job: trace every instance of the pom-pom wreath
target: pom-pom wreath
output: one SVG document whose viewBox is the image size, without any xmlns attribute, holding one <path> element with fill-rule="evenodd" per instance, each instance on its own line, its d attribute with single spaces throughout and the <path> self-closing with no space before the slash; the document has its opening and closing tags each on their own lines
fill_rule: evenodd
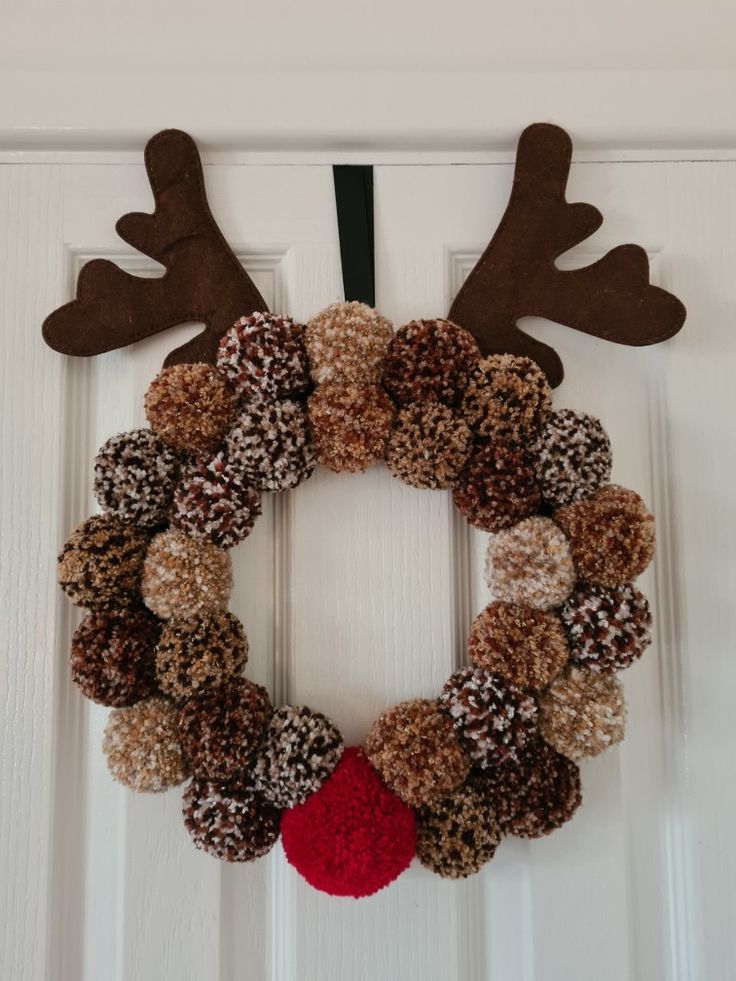
<svg viewBox="0 0 736 981">
<path fill-rule="evenodd" d="M 581 780 L 578 766 L 557 752 L 539 738 L 529 743 L 518 759 L 483 771 L 478 783 L 493 811 L 502 833 L 524 838 L 537 838 L 557 830 L 572 817 L 581 802 Z"/>
<path fill-rule="evenodd" d="M 489 539 L 486 558 L 486 581 L 493 597 L 498 600 L 519 605 L 527 605 L 547 610 L 560 605 L 569 597 L 575 581 L 575 572 L 568 542 L 560 528 L 548 518 L 531 517 L 511 528 L 498 533 Z"/>
<path fill-rule="evenodd" d="M 76 605 L 96 609 L 123 607 L 133 602 L 138 594 L 148 537 L 145 533 L 123 523 L 119 519 L 104 515 L 98 515 L 87 519 L 72 532 L 58 557 L 58 582 L 71 601 Z"/>
<path fill-rule="evenodd" d="M 214 612 L 190 619 L 176 617 L 169 620 L 162 630 L 156 653 L 156 675 L 160 689 L 175 700 L 181 702 L 193 697 L 204 689 L 219 685 L 242 671 L 247 661 L 248 644 L 242 624 L 235 616 L 227 612 Z"/>
<path fill-rule="evenodd" d="M 392 336 L 392 324 L 374 309 L 358 301 L 333 303 L 310 320 L 305 329 L 305 340 L 311 371 L 312 380 L 319 385 L 329 382 L 375 384 L 380 381 L 388 344 Z"/>
<path fill-rule="evenodd" d="M 586 414 L 567 409 L 551 412 L 532 449 L 536 476 L 544 502 L 556 508 L 590 496 L 610 478 L 612 459 L 610 441 L 599 420 Z"/>
<path fill-rule="evenodd" d="M 468 656 L 475 666 L 496 675 L 521 688 L 536 690 L 546 687 L 562 670 L 570 657 L 565 632 L 559 618 L 553 613 L 530 607 L 493 601 L 474 619 L 468 639 Z"/>
<path fill-rule="evenodd" d="M 245 862 L 252 861 L 266 854 L 278 840 L 280 813 L 251 788 L 234 782 L 226 783 L 194 777 L 187 788 L 182 798 L 182 809 L 186 826 L 197 848 L 221 860 L 231 862 Z"/>
<path fill-rule="evenodd" d="M 353 472 L 363 470 L 384 456 L 394 414 L 393 405 L 383 389 L 375 385 L 350 385 L 327 384 L 319 386 L 309 398 L 308 415 L 314 451 L 317 461 L 334 472 Z"/>
<path fill-rule="evenodd" d="M 74 633 L 71 645 L 71 677 L 86 697 L 99 704 L 114 707 L 129 706 L 152 694 L 155 689 L 153 665 L 155 648 L 159 637 L 160 623 L 145 610 L 128 610 L 121 612 L 91 612 L 84 618 Z"/>
<path fill-rule="evenodd" d="M 533 698 L 522 690 L 478 668 L 470 666 L 459 670 L 448 679 L 440 697 L 440 704 L 449 714 L 469 756 L 483 768 L 517 757 L 518 750 L 523 748 L 535 729 L 537 707 Z"/>
<path fill-rule="evenodd" d="M 420 320 L 411 322 L 400 328 L 391 340 L 384 369 L 383 384 L 391 396 L 399 403 L 439 401 L 455 407 L 460 403 L 472 372 L 481 357 L 477 343 L 469 332 L 447 320 Z"/>
<path fill-rule="evenodd" d="M 343 752 L 343 742 L 339 730 L 323 715 L 308 708 L 287 705 L 280 708 L 274 713 L 258 754 L 254 770 L 255 785 L 265 798 L 279 808 L 289 808 L 301 803 L 319 788 L 335 769 Z"/>
<path fill-rule="evenodd" d="M 608 589 L 593 586 L 577 590 L 562 608 L 560 615 L 568 636 L 573 659 L 592 671 L 603 672 L 625 669 L 640 657 L 651 641 L 652 618 L 648 602 L 641 592 L 630 584 Z"/>
<path fill-rule="evenodd" d="M 416 807 L 438 800 L 453 791 L 467 776 L 469 763 L 455 733 L 452 720 L 442 712 L 436 700 L 415 699 L 398 704 L 389 709 L 374 722 L 365 741 L 365 754 L 389 788 L 411 806 Z"/>
<path fill-rule="evenodd" d="M 621 684 L 615 676 L 608 674 L 596 674 L 584 669 L 572 667 L 554 681 L 540 701 L 540 731 L 545 741 L 563 755 L 574 761 L 595 755 L 623 740 L 625 720 L 625 705 Z"/>
<path fill-rule="evenodd" d="M 231 548 L 247 537 L 253 529 L 256 519 L 261 513 L 261 494 L 245 484 L 239 472 L 221 451 L 210 462 L 194 464 L 184 473 L 175 493 L 171 516 L 172 525 L 194 538 L 208 541 L 219 548 Z"/>
<path fill-rule="evenodd" d="M 608 587 L 617 586 L 637 577 L 647 568 L 654 554 L 655 543 L 654 520 L 641 498 L 635 492 L 616 485 L 608 485 L 586 500 L 574 503 L 555 512 L 555 519 L 568 537 L 572 555 L 579 578 L 588 583 Z"/>
<path fill-rule="evenodd" d="M 117 435 L 108 440 L 99 451 L 95 460 L 94 494 L 103 511 L 127 523 L 149 528 L 165 523 L 181 463 L 181 457 L 148 429 L 140 429 Z"/>
<path fill-rule="evenodd" d="M 415 819 L 412 810 L 386 788 L 359 748 L 347 748 L 334 772 L 317 792 L 309 796 L 304 803 L 284 812 L 281 825 L 282 843 L 287 860 L 311 886 L 330 895 L 360 897 L 371 895 L 395 880 L 410 864 L 415 852 Z"/>
<path fill-rule="evenodd" d="M 291 401 L 255 401 L 247 405 L 237 417 L 225 443 L 225 456 L 232 468 L 241 473 L 244 482 L 256 489 L 268 492 L 274 492 L 293 488 L 310 476 L 314 468 L 314 460 L 309 439 L 306 413 L 302 405 Z"/>
<path fill-rule="evenodd" d="M 193 455 L 213 451 L 221 441 L 230 425 L 235 407 L 235 399 L 220 373 L 212 366 L 202 363 L 178 364 L 163 369 L 150 384 L 144 400 L 145 412 L 150 426 L 161 439 L 182 451 Z"/>
<path fill-rule="evenodd" d="M 520 452 L 505 444 L 482 441 L 476 445 L 456 483 L 453 497 L 456 507 L 471 525 L 485 531 L 496 532 L 509 527 L 537 512 L 540 501 L 540 495 L 531 470 Z"/>
<path fill-rule="evenodd" d="M 435 402 L 411 403 L 400 410 L 390 437 L 386 454 L 387 465 L 394 475 L 409 485 L 422 489 L 446 489 L 453 486 L 469 454 L 472 435 L 468 426 L 456 411 L 441 403 Z"/>
<path fill-rule="evenodd" d="M 228 554 L 206 542 L 196 541 L 178 530 L 170 529 L 155 536 L 150 543 L 144 564 L 141 591 L 146 606 L 163 620 L 176 616 L 193 617 L 205 612 L 223 610 L 227 605 L 232 587 L 232 573 Z"/>
<path fill-rule="evenodd" d="M 439 875 L 449 878 L 463 878 L 478 872 L 493 856 L 500 839 L 500 831 L 486 797 L 470 781 L 457 789 L 452 795 L 419 810 L 417 817 L 417 856 L 423 865 Z"/>
<path fill-rule="evenodd" d="M 229 780 L 239 777 L 248 766 L 253 753 L 260 743 L 273 713 L 266 689 L 245 679 L 232 679 L 221 685 L 204 691 L 184 704 L 179 715 L 179 727 L 182 744 L 195 774 L 218 780 Z"/>
<path fill-rule="evenodd" d="M 308 371 L 302 326 L 294 323 L 290 318 L 257 312 L 241 318 L 227 332 L 220 341 L 217 357 L 217 368 L 226 377 L 237 395 L 249 400 L 264 396 L 273 399 L 286 398 L 303 392 L 308 384 Z"/>
<path fill-rule="evenodd" d="M 476 433 L 494 440 L 507 440 L 518 444 L 526 441 L 530 435 L 538 429 L 548 412 L 551 401 L 551 391 L 545 375 L 533 360 L 508 354 L 499 354 L 485 358 L 478 363 L 471 375 L 463 401 L 463 413 Z"/>
<path fill-rule="evenodd" d="M 138 792 L 159 792 L 182 783 L 188 775 L 187 763 L 183 754 L 176 722 L 176 711 L 171 702 L 161 697 L 152 697 L 126 708 L 117 708 L 110 713 L 103 737 L 103 749 L 111 774 L 117 781 Z"/>
</svg>

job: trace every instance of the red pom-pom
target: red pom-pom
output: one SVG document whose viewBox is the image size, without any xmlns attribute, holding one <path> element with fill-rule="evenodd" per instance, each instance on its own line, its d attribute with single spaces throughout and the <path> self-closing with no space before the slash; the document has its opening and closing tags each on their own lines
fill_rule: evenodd
<svg viewBox="0 0 736 981">
<path fill-rule="evenodd" d="M 283 847 L 288 861 L 311 886 L 330 895 L 360 897 L 371 895 L 390 883 L 408 867 L 415 853 L 415 824 L 413 811 L 387 789 L 360 749 L 347 748 L 335 770 L 318 791 L 309 796 L 305 802 L 283 813 L 281 827 Z"/>
</svg>

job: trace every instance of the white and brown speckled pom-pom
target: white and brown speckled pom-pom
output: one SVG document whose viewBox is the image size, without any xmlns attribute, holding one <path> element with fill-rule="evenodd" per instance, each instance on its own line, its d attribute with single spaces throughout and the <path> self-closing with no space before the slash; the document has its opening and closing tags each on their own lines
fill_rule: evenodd
<svg viewBox="0 0 736 981">
<path fill-rule="evenodd" d="M 270 401 L 260 400 L 244 405 L 226 439 L 224 450 L 228 462 L 249 486 L 265 492 L 275 492 L 293 488 L 310 476 L 314 469 L 315 461 L 311 446 L 305 409 L 301 404 L 290 401 Z"/>
<path fill-rule="evenodd" d="M 568 542 L 562 531 L 552 520 L 541 517 L 531 517 L 510 528 L 490 537 L 486 557 L 486 581 L 493 597 L 500 601 L 547 610 L 560 605 L 569 597 L 575 582 L 575 572 Z"/>
<path fill-rule="evenodd" d="M 516 444 L 524 444 L 543 422 L 551 403 L 551 391 L 545 375 L 533 360 L 508 354 L 499 354 L 485 358 L 478 363 L 471 375 L 463 400 L 463 413 L 476 434 L 496 440 L 510 441 Z"/>
<path fill-rule="evenodd" d="M 540 701 L 540 731 L 545 741 L 563 755 L 574 761 L 596 755 L 624 739 L 625 706 L 622 688 L 618 679 L 610 674 L 597 674 L 581 668 L 571 667 L 549 687 Z"/>
<path fill-rule="evenodd" d="M 574 593 L 560 611 L 561 620 L 567 632 L 573 659 L 590 670 L 600 672 L 621 670 L 629 666 L 641 656 L 651 642 L 652 617 L 648 602 L 641 592 L 630 584 L 608 589 L 593 586 L 581 588 Z"/>
<path fill-rule="evenodd" d="M 355 385 L 325 384 L 319 386 L 309 398 L 308 407 L 309 424 L 315 456 L 318 462 L 334 472 L 355 472 L 364 470 L 384 457 L 394 417 L 394 406 L 382 387 L 375 385 Z"/>
<path fill-rule="evenodd" d="M 480 358 L 480 352 L 476 341 L 468 331 L 449 321 L 438 319 L 412 321 L 399 329 L 390 342 L 384 369 L 383 384 L 394 400 L 401 405 L 426 401 L 439 401 L 452 406 L 459 406 L 472 372 Z"/>
<path fill-rule="evenodd" d="M 120 608 L 139 602 L 139 591 L 144 560 L 150 537 L 144 532 L 108 515 L 95 515 L 81 523 L 70 535 L 58 557 L 57 575 L 59 584 L 73 604 L 95 610 Z"/>
<path fill-rule="evenodd" d="M 530 451 L 534 464 L 536 476 L 544 502 L 554 507 L 559 507 L 590 496 L 610 478 L 612 459 L 610 441 L 599 420 L 586 414 L 567 409 L 551 412 Z"/>
<path fill-rule="evenodd" d="M 186 701 L 205 689 L 219 685 L 242 672 L 248 658 L 248 642 L 241 622 L 230 612 L 215 612 L 189 619 L 175 616 L 164 625 L 156 651 L 155 667 L 158 684 L 161 690 L 178 702 Z"/>
<path fill-rule="evenodd" d="M 217 368 L 226 378 L 237 395 L 247 400 L 265 396 L 272 399 L 288 398 L 304 392 L 308 384 L 308 371 L 303 332 L 305 328 L 288 318 L 268 313 L 256 312 L 238 320 L 221 339 L 217 356 Z"/>
<path fill-rule="evenodd" d="M 416 837 L 417 858 L 425 867 L 445 878 L 463 878 L 476 873 L 493 857 L 501 836 L 494 814 L 485 795 L 478 790 L 472 781 L 468 781 L 448 797 L 419 809 L 417 814 Z"/>
<path fill-rule="evenodd" d="M 475 444 L 467 461 L 456 482 L 453 497 L 455 505 L 460 513 L 473 527 L 490 532 L 497 532 L 537 513 L 540 501 L 540 495 L 532 471 L 522 453 L 510 445 L 499 442 L 482 441 Z"/>
<path fill-rule="evenodd" d="M 220 611 L 226 609 L 232 589 L 232 571 L 228 553 L 206 542 L 194 540 L 176 528 L 157 534 L 150 543 L 144 564 L 141 585 L 141 593 L 145 604 L 154 614 L 165 620 L 175 616 L 194 617 L 209 611 Z"/>
<path fill-rule="evenodd" d="M 182 783 L 189 774 L 188 767 L 179 736 L 176 709 L 168 699 L 154 696 L 129 707 L 114 709 L 109 715 L 103 738 L 103 750 L 111 773 L 115 780 L 137 792 L 159 792 Z"/>
<path fill-rule="evenodd" d="M 185 824 L 197 848 L 223 861 L 234 862 L 248 862 L 262 857 L 273 847 L 279 836 L 280 812 L 258 795 L 251 787 L 234 782 L 226 783 L 194 777 L 183 794 L 182 807 Z"/>
<path fill-rule="evenodd" d="M 398 412 L 393 430 L 390 435 L 386 455 L 386 463 L 393 474 L 405 483 L 420 489 L 447 489 L 453 487 L 469 455 L 472 435 L 470 429 L 457 411 L 439 402 L 410 403 Z"/>
<path fill-rule="evenodd" d="M 160 438 L 183 453 L 193 455 L 214 452 L 230 426 L 237 401 L 221 374 L 213 366 L 202 363 L 188 364 L 177 364 L 163 369 L 151 382 L 144 399 L 145 412 L 150 426 Z"/>
<path fill-rule="evenodd" d="M 376 384 L 380 381 L 388 344 L 393 332 L 391 323 L 374 309 L 358 301 L 333 303 L 313 317 L 305 327 L 305 339 L 312 380 L 318 385 L 335 382 L 340 383 Z"/>
</svg>

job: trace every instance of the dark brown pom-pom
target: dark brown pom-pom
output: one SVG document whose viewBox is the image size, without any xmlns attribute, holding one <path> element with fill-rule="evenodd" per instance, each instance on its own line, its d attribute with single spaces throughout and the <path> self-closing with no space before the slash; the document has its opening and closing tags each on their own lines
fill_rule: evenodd
<svg viewBox="0 0 736 981">
<path fill-rule="evenodd" d="M 540 700 L 539 728 L 545 741 L 563 755 L 574 761 L 598 754 L 624 739 L 625 705 L 621 683 L 614 675 L 595 673 L 579 668 L 571 667 L 556 679 Z"/>
<path fill-rule="evenodd" d="M 162 630 L 156 653 L 155 661 L 158 684 L 162 691 L 178 702 L 192 698 L 204 689 L 216 686 L 241 673 L 247 661 L 248 644 L 242 624 L 235 616 L 227 612 L 216 612 L 189 619 L 176 617 L 168 621 Z"/>
<path fill-rule="evenodd" d="M 183 753 L 177 726 L 175 708 L 169 700 L 162 697 L 151 697 L 132 706 L 113 709 L 108 718 L 103 739 L 103 751 L 113 778 L 136 792 L 159 792 L 182 783 L 190 773 Z"/>
<path fill-rule="evenodd" d="M 58 582 L 71 601 L 76 605 L 92 609 L 119 608 L 133 603 L 138 596 L 144 559 L 148 543 L 148 535 L 112 517 L 104 515 L 88 518 L 70 535 L 58 557 Z"/>
<path fill-rule="evenodd" d="M 227 379 L 237 395 L 247 400 L 256 399 L 262 395 L 279 400 L 304 392 L 308 384 L 308 371 L 302 326 L 295 323 L 289 318 L 267 313 L 257 312 L 251 315 L 240 318 L 221 339 L 217 356 L 217 368 Z"/>
<path fill-rule="evenodd" d="M 358 301 L 333 303 L 310 320 L 305 329 L 305 339 L 313 382 L 319 385 L 330 382 L 368 384 L 377 384 L 380 380 L 388 344 L 392 334 L 392 325 L 374 309 Z"/>
<path fill-rule="evenodd" d="M 108 440 L 99 451 L 95 460 L 94 494 L 103 511 L 127 523 L 149 528 L 165 523 L 181 464 L 181 457 L 148 429 L 140 429 L 116 435 Z"/>
<path fill-rule="evenodd" d="M 482 359 L 472 372 L 463 401 L 463 411 L 467 420 L 476 433 L 494 440 L 501 440 L 522 444 L 539 428 L 549 409 L 551 402 L 551 391 L 545 375 L 533 360 L 508 354 L 499 354 Z"/>
<path fill-rule="evenodd" d="M 315 456 L 319 463 L 335 472 L 354 472 L 363 470 L 384 456 L 394 414 L 393 405 L 383 389 L 375 385 L 350 385 L 327 384 L 319 386 L 309 398 L 308 415 Z"/>
<path fill-rule="evenodd" d="M 478 344 L 469 332 L 447 320 L 420 320 L 410 322 L 399 329 L 390 342 L 384 369 L 383 383 L 388 392 L 399 404 L 428 401 L 439 401 L 455 407 L 460 403 L 472 372 L 480 359 Z"/>
<path fill-rule="evenodd" d="M 456 483 L 453 497 L 456 507 L 471 525 L 485 531 L 496 532 L 512 526 L 537 512 L 540 502 L 539 491 L 530 468 L 520 452 L 506 444 L 481 441 L 475 445 L 467 462 Z"/>
<path fill-rule="evenodd" d="M 311 475 L 315 465 L 310 443 L 305 409 L 302 405 L 291 401 L 262 401 L 249 402 L 240 413 L 227 437 L 224 449 L 225 457 L 235 472 L 241 473 L 243 482 L 256 489 L 269 493 L 293 488 Z"/>
<path fill-rule="evenodd" d="M 470 452 L 471 434 L 470 429 L 456 411 L 441 403 L 435 402 L 408 404 L 400 410 L 390 436 L 386 456 L 387 465 L 394 475 L 409 485 L 422 489 L 446 489 L 453 486 Z"/>
<path fill-rule="evenodd" d="M 160 628 L 159 622 L 144 609 L 110 612 L 91 612 L 83 619 L 74 634 L 71 645 L 71 677 L 86 697 L 99 704 L 112 707 L 118 707 L 131 705 L 152 694 L 155 690 L 154 659 Z"/>
<path fill-rule="evenodd" d="M 551 412 L 531 449 L 537 480 L 544 502 L 556 508 L 590 496 L 610 478 L 612 459 L 610 441 L 599 420 L 586 414 L 567 409 Z"/>
<path fill-rule="evenodd" d="M 183 794 L 182 809 L 186 827 L 196 847 L 223 861 L 234 862 L 252 861 L 266 854 L 279 838 L 280 812 L 265 801 L 250 787 L 234 782 L 220 782 L 194 777 Z"/>
<path fill-rule="evenodd" d="M 479 791 L 472 781 L 468 781 L 456 790 L 453 794 L 419 810 L 417 815 L 416 836 L 416 852 L 421 863 L 432 871 L 446 878 L 463 878 L 478 872 L 493 856 L 500 839 L 500 832 L 493 813 L 484 794 Z"/>
<path fill-rule="evenodd" d="M 641 592 L 630 584 L 609 589 L 593 586 L 577 590 L 562 608 L 560 615 L 568 636 L 573 659 L 590 670 L 601 672 L 621 670 L 629 666 L 640 657 L 651 641 L 652 618 L 648 602 Z"/>
<path fill-rule="evenodd" d="M 202 363 L 178 364 L 163 369 L 150 384 L 144 400 L 146 416 L 151 427 L 161 439 L 180 450 L 192 455 L 214 451 L 228 430 L 235 408 L 235 399 L 220 373 L 212 366 Z"/>
<path fill-rule="evenodd" d="M 226 609 L 232 588 L 232 572 L 228 553 L 219 549 L 207 542 L 194 540 L 175 528 L 157 534 L 151 542 L 145 559 L 141 584 L 141 593 L 146 606 L 161 619 L 168 619 L 175 616 L 194 617 L 206 612 Z"/>
</svg>

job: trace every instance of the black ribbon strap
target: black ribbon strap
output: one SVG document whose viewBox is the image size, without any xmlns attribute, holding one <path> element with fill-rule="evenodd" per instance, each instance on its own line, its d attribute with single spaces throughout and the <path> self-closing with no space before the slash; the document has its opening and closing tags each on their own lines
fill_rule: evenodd
<svg viewBox="0 0 736 981">
<path fill-rule="evenodd" d="M 358 300 L 370 306 L 375 306 L 374 231 L 373 200 L 373 167 L 367 166 L 338 165 L 333 170 L 345 301 Z"/>
</svg>

